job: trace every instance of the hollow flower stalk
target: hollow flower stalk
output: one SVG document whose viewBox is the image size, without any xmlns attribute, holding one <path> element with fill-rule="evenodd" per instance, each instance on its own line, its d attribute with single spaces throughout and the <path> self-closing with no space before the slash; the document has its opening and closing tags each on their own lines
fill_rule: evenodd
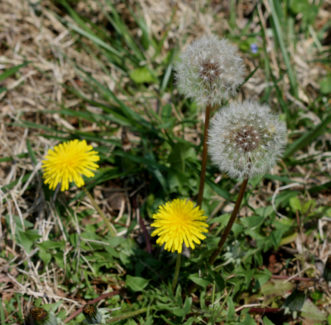
<svg viewBox="0 0 331 325">
<path fill-rule="evenodd" d="M 58 185 L 61 184 L 61 192 L 69 189 L 69 183 L 74 182 L 78 188 L 85 184 L 83 176 L 90 177 L 94 177 L 94 172 L 99 166 L 95 163 L 100 160 L 98 153 L 94 151 L 92 146 L 87 144 L 85 140 L 79 140 L 75 139 L 55 146 L 54 148 L 49 150 L 42 163 L 44 183 L 49 185 L 50 190 L 55 190 Z"/>
<path fill-rule="evenodd" d="M 155 228 L 151 236 L 158 236 L 157 242 L 160 246 L 164 245 L 164 249 L 173 252 L 181 253 L 182 251 L 183 243 L 187 247 L 194 249 L 196 245 L 201 243 L 201 241 L 207 237 L 203 233 L 207 233 L 208 226 L 205 221 L 207 218 L 202 210 L 191 201 L 183 199 L 175 199 L 175 200 L 168 202 L 163 205 L 159 206 L 158 211 L 153 216 L 154 222 L 150 225 Z"/>
<path fill-rule="evenodd" d="M 270 168 L 274 166 L 277 160 L 282 154 L 286 141 L 286 134 L 287 130 L 284 122 L 280 120 L 278 116 L 272 113 L 269 107 L 255 102 L 246 101 L 242 103 L 233 103 L 217 112 L 211 122 L 211 126 L 209 132 L 209 148 L 212 161 L 223 171 L 227 173 L 233 178 L 250 178 L 259 175 L 265 174 Z"/>
<path fill-rule="evenodd" d="M 228 98 L 236 93 L 238 86 L 244 81 L 244 65 L 242 60 L 238 53 L 237 48 L 225 39 L 220 40 L 215 35 L 205 36 L 195 41 L 187 47 L 185 51 L 180 55 L 180 59 L 176 66 L 176 75 L 179 91 L 188 97 L 192 98 L 202 105 L 207 104 L 212 105 L 221 104 L 222 100 Z"/>
</svg>

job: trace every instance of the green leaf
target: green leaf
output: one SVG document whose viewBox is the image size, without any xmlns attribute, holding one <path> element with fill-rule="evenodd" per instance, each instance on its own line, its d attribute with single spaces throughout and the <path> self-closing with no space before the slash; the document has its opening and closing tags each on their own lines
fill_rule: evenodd
<svg viewBox="0 0 331 325">
<path fill-rule="evenodd" d="M 227 303 L 228 303 L 227 320 L 229 321 L 234 319 L 235 315 L 235 309 L 233 301 L 231 297 L 229 297 Z"/>
<path fill-rule="evenodd" d="M 63 241 L 54 241 L 49 240 L 38 243 L 38 246 L 46 250 L 48 249 L 52 249 L 59 248 L 64 249 L 65 247 L 65 242 Z"/>
<path fill-rule="evenodd" d="M 310 299 L 306 299 L 301 309 L 301 313 L 302 317 L 307 318 L 311 320 L 318 321 L 324 321 L 326 320 L 326 316 L 325 313 L 320 310 L 312 303 Z M 330 320 L 329 318 L 329 322 L 330 324 Z"/>
<path fill-rule="evenodd" d="M 276 325 L 265 316 L 264 318 L 263 316 L 263 325 Z"/>
<path fill-rule="evenodd" d="M 140 67 L 142 68 L 137 68 L 129 72 L 130 78 L 135 82 L 139 84 L 142 83 L 151 83 L 156 81 L 157 80 L 155 77 L 147 67 Z"/>
<path fill-rule="evenodd" d="M 210 282 L 198 276 L 200 275 L 197 274 L 190 274 L 188 278 L 193 282 L 198 285 L 204 288 L 206 288 L 210 283 Z"/>
<path fill-rule="evenodd" d="M 262 286 L 261 291 L 263 295 L 268 296 L 273 296 L 271 295 L 278 296 L 282 296 L 286 294 L 289 290 L 293 289 L 293 284 L 287 281 L 283 280 L 277 280 L 273 279 L 271 280 L 270 280 Z"/>
<path fill-rule="evenodd" d="M 279 246 L 287 245 L 288 244 L 295 241 L 298 235 L 298 233 L 296 232 L 292 234 L 281 239 Z"/>
<path fill-rule="evenodd" d="M 267 269 L 266 269 L 262 271 L 256 271 L 258 272 L 254 274 L 254 278 L 258 281 L 261 287 L 271 278 L 272 273 Z"/>
<path fill-rule="evenodd" d="M 318 137 L 324 133 L 328 125 L 331 121 L 331 114 L 329 114 L 329 115 L 311 130 L 309 132 L 305 132 L 302 136 L 291 144 L 287 149 L 284 154 L 284 158 L 290 157 L 292 155 L 297 151 L 305 147 L 311 143 Z"/>
<path fill-rule="evenodd" d="M 307 0 L 290 0 L 289 5 L 291 10 L 296 14 L 298 14 L 306 11 L 310 6 L 310 5 Z"/>
<path fill-rule="evenodd" d="M 302 208 L 301 202 L 299 198 L 297 196 L 295 197 L 291 197 L 289 201 L 290 205 L 291 208 L 293 212 L 297 212 L 297 211 L 301 212 Z"/>
<path fill-rule="evenodd" d="M 214 275 L 214 277 L 218 292 L 219 291 L 223 291 L 225 287 L 225 282 L 224 280 L 218 272 L 215 272 Z"/>
<path fill-rule="evenodd" d="M 263 223 L 264 219 L 259 216 L 250 216 L 252 217 L 241 218 L 240 220 L 243 225 L 247 228 L 251 229 L 255 228 L 259 226 Z"/>
<path fill-rule="evenodd" d="M 50 261 L 52 257 L 53 256 L 45 251 L 47 250 L 41 249 L 40 249 L 38 253 L 39 258 L 44 262 L 44 265 L 48 265 L 48 264 Z"/>
<path fill-rule="evenodd" d="M 248 313 L 247 313 L 245 318 L 244 321 L 240 322 L 241 325 L 256 325 L 256 323 Z"/>
<path fill-rule="evenodd" d="M 217 184 L 216 184 L 208 178 L 206 178 L 206 182 L 211 188 L 214 191 L 220 196 L 229 201 L 233 200 L 229 192 L 222 188 Z"/>
<path fill-rule="evenodd" d="M 185 321 L 186 322 L 182 324 L 184 325 L 191 325 L 196 324 L 197 318 L 196 320 L 196 316 L 192 316 L 194 317 L 191 317 Z"/>
<path fill-rule="evenodd" d="M 18 243 L 23 246 L 23 247 L 27 253 L 30 253 L 32 247 L 36 240 L 38 240 L 41 236 L 39 235 L 37 230 L 28 230 L 24 231 L 19 231 L 17 235 L 18 238 L 17 239 Z"/>
<path fill-rule="evenodd" d="M 184 317 L 186 315 L 184 310 L 180 307 L 173 307 L 175 308 L 171 308 L 170 311 L 176 316 L 180 317 Z"/>
<path fill-rule="evenodd" d="M 168 158 L 168 161 L 173 169 L 181 171 L 183 173 L 185 173 L 185 163 L 188 159 L 192 159 L 196 158 L 196 155 L 194 150 L 191 144 L 186 142 L 178 142 L 172 146 L 172 150 Z"/>
<path fill-rule="evenodd" d="M 147 287 L 149 280 L 145 279 L 141 277 L 137 277 L 128 275 L 126 277 L 126 286 L 135 292 L 143 291 L 145 287 Z"/>
<path fill-rule="evenodd" d="M 192 297 L 186 297 L 183 307 L 184 315 L 185 317 L 188 314 L 191 309 L 192 301 Z"/>
<path fill-rule="evenodd" d="M 304 214 L 305 214 L 309 211 L 313 211 L 315 206 L 316 206 L 316 202 L 313 200 L 309 200 L 305 202 L 304 203 L 302 207 L 302 211 L 300 211 Z"/>
<path fill-rule="evenodd" d="M 284 306 L 289 308 L 292 311 L 300 311 L 305 301 L 306 296 L 304 292 L 296 289 L 285 299 Z"/>
<path fill-rule="evenodd" d="M 326 95 L 330 93 L 331 93 L 331 74 L 328 75 L 320 80 L 320 90 L 322 94 Z"/>
<path fill-rule="evenodd" d="M 63 256 L 63 252 L 61 251 L 58 252 L 52 256 L 55 258 L 56 263 L 59 267 L 63 269 L 65 268 Z"/>
</svg>

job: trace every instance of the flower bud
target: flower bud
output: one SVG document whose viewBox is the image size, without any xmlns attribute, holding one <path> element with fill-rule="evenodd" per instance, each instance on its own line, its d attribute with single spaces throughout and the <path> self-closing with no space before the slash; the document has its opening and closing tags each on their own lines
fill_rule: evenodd
<svg viewBox="0 0 331 325">
<path fill-rule="evenodd" d="M 100 324 L 102 319 L 102 315 L 99 312 L 96 306 L 95 306 L 91 304 L 86 304 L 83 308 L 83 313 L 86 319 L 87 324 Z"/>
<path fill-rule="evenodd" d="M 29 318 L 28 316 L 29 322 L 28 324 L 33 325 L 57 325 L 57 320 L 53 313 L 50 313 L 46 311 L 42 308 L 38 307 L 33 307 L 30 309 Z"/>
</svg>

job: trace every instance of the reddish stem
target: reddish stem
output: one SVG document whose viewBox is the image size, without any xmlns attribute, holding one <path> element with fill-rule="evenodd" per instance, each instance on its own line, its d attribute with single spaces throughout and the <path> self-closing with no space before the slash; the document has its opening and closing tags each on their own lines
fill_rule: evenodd
<svg viewBox="0 0 331 325">
<path fill-rule="evenodd" d="M 208 133 L 210 117 L 211 105 L 207 103 L 205 114 L 204 134 L 203 139 L 203 151 L 202 156 L 201 171 L 200 178 L 199 191 L 197 200 L 197 204 L 201 207 L 203 198 L 204 185 L 205 181 L 206 168 L 208 153 L 208 146 L 207 142 L 208 138 Z"/>
<path fill-rule="evenodd" d="M 241 186 L 240 191 L 233 210 L 229 221 L 220 240 L 217 248 L 211 256 L 209 261 L 211 265 L 214 263 L 222 248 L 225 242 L 235 220 L 240 208 L 240 205 L 244 196 L 244 195 L 248 181 L 248 178 L 245 178 Z"/>
<path fill-rule="evenodd" d="M 146 250 L 150 255 L 152 252 L 152 247 L 150 242 L 150 238 L 147 230 L 143 220 L 140 215 L 139 209 L 137 209 L 139 223 L 144 235 L 146 244 Z"/>
</svg>

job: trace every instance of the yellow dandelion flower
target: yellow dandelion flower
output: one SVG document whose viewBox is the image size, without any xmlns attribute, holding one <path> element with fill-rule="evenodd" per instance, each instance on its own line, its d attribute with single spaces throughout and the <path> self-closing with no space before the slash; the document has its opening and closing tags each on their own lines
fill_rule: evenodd
<svg viewBox="0 0 331 325">
<path fill-rule="evenodd" d="M 150 225 L 155 228 L 156 228 L 152 234 L 152 236 L 159 236 L 156 242 L 161 246 L 165 244 L 164 248 L 170 252 L 178 251 L 178 253 L 182 253 L 182 246 L 184 242 L 186 246 L 195 249 L 195 244 L 200 244 L 202 240 L 206 238 L 206 237 L 203 233 L 207 232 L 208 225 L 205 221 L 207 218 L 202 210 L 191 201 L 183 199 L 175 199 L 160 206 L 157 212 L 153 216 L 154 222 Z"/>
<path fill-rule="evenodd" d="M 85 140 L 80 141 L 76 139 L 55 146 L 54 148 L 49 150 L 45 158 L 42 162 L 43 176 L 45 184 L 49 184 L 49 189 L 56 190 L 57 185 L 61 183 L 61 191 L 66 191 L 69 187 L 69 183 L 74 182 L 78 188 L 84 185 L 84 180 L 82 176 L 93 177 L 94 175 L 93 171 L 99 167 L 95 162 L 100 160 L 98 153 L 94 151 L 92 146 L 87 144 Z"/>
</svg>

